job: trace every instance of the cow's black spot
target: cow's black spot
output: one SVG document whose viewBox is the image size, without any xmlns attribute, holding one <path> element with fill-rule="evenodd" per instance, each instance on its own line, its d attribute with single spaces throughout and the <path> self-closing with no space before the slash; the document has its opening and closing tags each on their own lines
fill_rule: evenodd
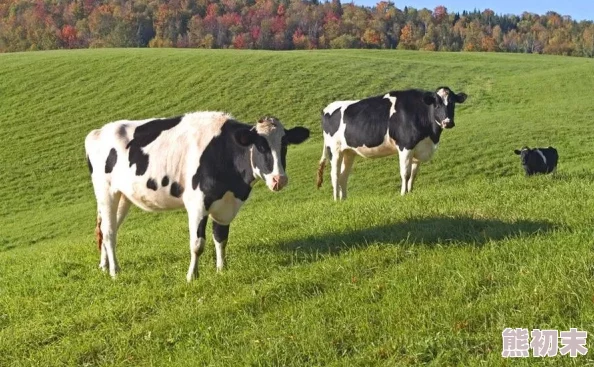
<svg viewBox="0 0 594 367">
<path fill-rule="evenodd" d="M 205 239 L 206 237 L 206 228 L 208 217 L 209 216 L 204 216 L 199 223 L 197 231 L 197 237 Z"/>
<path fill-rule="evenodd" d="M 184 189 L 179 183 L 175 182 L 174 181 L 171 185 L 170 190 L 170 194 L 175 197 L 178 198 L 183 194 Z"/>
<path fill-rule="evenodd" d="M 341 117 L 341 108 L 337 108 L 332 114 L 325 114 L 322 111 L 322 130 L 331 136 L 333 136 L 339 128 Z"/>
<path fill-rule="evenodd" d="M 360 147 L 364 145 L 369 148 L 378 146 L 382 144 L 388 131 L 389 115 L 392 104 L 390 100 L 382 96 L 378 96 L 361 100 L 346 107 L 343 114 L 343 120 L 346 125 L 344 136 L 347 144 L 351 147 Z"/>
<path fill-rule="evenodd" d="M 94 173 L 93 172 L 93 168 L 90 160 L 87 154 L 87 163 L 90 174 Z"/>
<path fill-rule="evenodd" d="M 127 125 L 125 124 L 121 124 L 118 129 L 117 132 L 118 137 L 119 137 L 122 139 L 127 140 Z"/>
<path fill-rule="evenodd" d="M 217 223 L 213 221 L 213 236 L 216 241 L 220 243 L 225 241 L 228 239 L 229 229 L 229 225 L 222 225 Z"/>
<path fill-rule="evenodd" d="M 250 161 L 249 148 L 240 145 L 234 139 L 234 132 L 239 130 L 253 127 L 233 120 L 227 120 L 221 129 L 221 133 L 210 141 L 202 154 L 195 174 L 192 178 L 192 187 L 195 191 L 198 187 L 204 194 L 204 208 L 209 209 L 213 202 L 223 197 L 226 192 L 231 191 L 236 198 L 246 201 L 251 191 L 250 184 L 254 179 Z"/>
<path fill-rule="evenodd" d="M 147 188 L 156 191 L 158 189 L 157 184 L 157 182 L 153 179 L 152 178 L 147 180 L 147 185 L 146 183 Z"/>
<path fill-rule="evenodd" d="M 110 151 L 108 156 L 106 160 L 105 169 L 105 173 L 111 173 L 114 167 L 117 162 L 117 153 L 114 147 Z"/>
<path fill-rule="evenodd" d="M 142 149 L 158 138 L 161 133 L 174 127 L 181 122 L 182 116 L 172 118 L 152 120 L 137 127 L 134 132 L 133 139 L 128 143 L 127 147 L 129 150 L 129 166 L 136 164 L 136 175 L 141 176 L 146 172 L 149 162 L 149 156 L 144 153 Z"/>
<path fill-rule="evenodd" d="M 272 172 L 274 167 L 274 159 L 272 155 L 272 152 L 267 140 L 265 138 L 261 138 L 254 144 L 256 148 L 252 150 L 252 159 L 255 167 L 256 167 L 260 170 L 261 174 L 268 174 Z M 286 157 L 286 144 L 284 154 Z M 282 153 L 281 158 L 282 160 Z"/>
<path fill-rule="evenodd" d="M 165 187 L 169 185 L 169 180 L 168 176 L 164 176 L 161 182 L 161 184 L 164 188 Z"/>
</svg>

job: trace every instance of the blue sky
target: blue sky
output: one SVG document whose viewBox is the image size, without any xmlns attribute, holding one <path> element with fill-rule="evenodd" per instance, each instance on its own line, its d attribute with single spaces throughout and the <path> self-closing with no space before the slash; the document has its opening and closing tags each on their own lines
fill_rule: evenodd
<svg viewBox="0 0 594 367">
<path fill-rule="evenodd" d="M 398 8 L 402 9 L 405 6 L 411 6 L 419 9 L 424 8 L 433 9 L 439 5 L 445 6 L 449 12 L 461 12 L 464 10 L 469 10 L 478 9 L 483 10 L 487 8 L 491 9 L 497 14 L 514 14 L 519 15 L 525 11 L 540 14 L 544 14 L 548 11 L 554 11 L 562 15 L 569 15 L 576 20 L 594 20 L 594 1 L 576 0 L 526 0 L 519 1 L 508 0 L 488 1 L 466 0 L 392 0 Z M 379 0 L 353 0 L 356 5 L 374 6 Z M 350 3 L 350 0 L 340 0 L 344 3 Z"/>
</svg>

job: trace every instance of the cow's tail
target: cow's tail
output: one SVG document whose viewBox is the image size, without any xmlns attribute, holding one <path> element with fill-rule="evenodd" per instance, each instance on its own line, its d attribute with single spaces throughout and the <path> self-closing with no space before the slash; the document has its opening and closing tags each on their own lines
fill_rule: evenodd
<svg viewBox="0 0 594 367">
<path fill-rule="evenodd" d="M 318 190 L 322 185 L 323 181 L 323 175 L 327 158 L 330 154 L 329 147 L 327 147 L 325 143 L 324 145 L 322 155 L 320 160 L 317 172 L 317 186 Z"/>
<path fill-rule="evenodd" d="M 103 240 L 103 235 L 101 229 L 101 221 L 102 223 L 101 217 L 99 213 L 97 213 L 97 215 L 95 233 L 97 244 L 99 251 L 101 251 L 102 244 Z"/>
</svg>

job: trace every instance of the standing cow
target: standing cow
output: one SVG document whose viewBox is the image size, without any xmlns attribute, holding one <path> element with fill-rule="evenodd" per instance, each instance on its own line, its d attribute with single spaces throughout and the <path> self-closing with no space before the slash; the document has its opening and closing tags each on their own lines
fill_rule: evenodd
<svg viewBox="0 0 594 367">
<path fill-rule="evenodd" d="M 558 153 L 556 149 L 552 147 L 544 148 L 535 148 L 531 149 L 525 146 L 521 150 L 515 149 L 514 153 L 521 156 L 521 161 L 527 177 L 539 173 L 545 174 L 553 172 L 556 170 L 558 159 Z"/>
<path fill-rule="evenodd" d="M 398 153 L 400 162 L 400 172 L 402 180 L 401 195 L 411 191 L 420 162 L 429 161 L 438 145 L 442 131 L 454 127 L 454 112 L 456 103 L 463 103 L 468 96 L 463 93 L 455 94 L 449 87 L 440 87 L 435 92 L 416 90 L 393 91 L 381 96 L 372 97 L 360 100 L 337 101 L 330 104 L 322 111 L 322 127 L 324 134 L 324 146 L 318 169 L 317 187 L 321 187 L 326 159 L 329 158 L 331 163 L 331 176 L 334 200 L 345 199 L 347 195 L 347 182 L 356 154 L 368 158 L 384 157 Z"/>
<path fill-rule="evenodd" d="M 86 136 L 85 147 L 98 208 L 96 235 L 101 252 L 100 269 L 108 270 L 113 278 L 119 270 L 115 252 L 117 232 L 127 213 L 131 203 L 147 211 L 158 211 L 185 208 L 188 214 L 189 222 L 191 260 L 187 276 L 188 281 L 198 275 L 197 261 L 203 251 L 205 243 L 205 231 L 208 215 L 213 219 L 213 235 L 216 251 L 216 263 L 218 271 L 224 267 L 226 246 L 230 223 L 250 194 L 252 187 L 258 179 L 263 179 L 270 190 L 278 191 L 287 185 L 288 179 L 285 172 L 287 148 L 288 144 L 300 144 L 309 137 L 309 130 L 300 126 L 286 130 L 279 120 L 273 117 L 264 117 L 254 127 L 237 121 L 231 116 L 220 112 L 196 112 L 173 118 L 157 118 L 138 121 L 123 120 L 107 124 L 98 130 L 94 130 Z"/>
</svg>

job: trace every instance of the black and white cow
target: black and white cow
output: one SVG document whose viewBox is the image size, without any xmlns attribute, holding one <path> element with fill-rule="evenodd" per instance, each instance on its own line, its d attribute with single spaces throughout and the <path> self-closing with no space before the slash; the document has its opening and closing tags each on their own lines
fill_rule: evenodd
<svg viewBox="0 0 594 367">
<path fill-rule="evenodd" d="M 558 159 L 558 153 L 556 149 L 550 146 L 547 148 L 537 148 L 531 149 L 527 147 L 523 147 L 521 150 L 515 149 L 514 153 L 521 156 L 521 162 L 527 176 L 539 173 L 543 173 L 544 174 L 553 172 L 556 170 Z"/>
<path fill-rule="evenodd" d="M 449 87 L 440 87 L 435 92 L 419 90 L 392 91 L 386 94 L 359 100 L 337 101 L 330 104 L 322 111 L 322 127 L 324 134 L 324 146 L 318 169 L 317 187 L 321 187 L 326 159 L 329 158 L 331 163 L 331 176 L 334 200 L 345 199 L 347 195 L 347 181 L 356 155 L 368 158 L 383 157 L 399 153 L 400 171 L 402 182 L 401 195 L 411 191 L 420 162 L 429 161 L 438 145 L 442 131 L 454 127 L 454 112 L 456 103 L 463 103 L 468 96 L 463 93 L 455 94 Z"/>
<path fill-rule="evenodd" d="M 224 267 L 226 246 L 230 223 L 248 197 L 253 186 L 258 179 L 263 179 L 270 190 L 278 191 L 287 185 L 288 179 L 285 172 L 287 148 L 288 144 L 298 144 L 309 138 L 309 130 L 300 126 L 286 130 L 279 120 L 273 117 L 265 117 L 254 126 L 238 122 L 230 115 L 219 112 L 196 112 L 173 118 L 158 118 L 136 121 L 123 120 L 110 123 L 89 133 L 84 142 L 98 208 L 96 233 L 98 245 L 101 251 L 100 266 L 104 271 L 108 268 L 111 276 L 115 277 L 119 269 L 115 251 L 117 231 L 125 218 L 131 203 L 147 211 L 158 211 L 185 208 L 188 214 L 189 222 L 191 260 L 187 276 L 188 281 L 198 275 L 197 261 L 205 246 L 205 231 L 208 215 L 213 219 L 213 235 L 216 251 L 216 264 L 218 271 Z"/>
</svg>

